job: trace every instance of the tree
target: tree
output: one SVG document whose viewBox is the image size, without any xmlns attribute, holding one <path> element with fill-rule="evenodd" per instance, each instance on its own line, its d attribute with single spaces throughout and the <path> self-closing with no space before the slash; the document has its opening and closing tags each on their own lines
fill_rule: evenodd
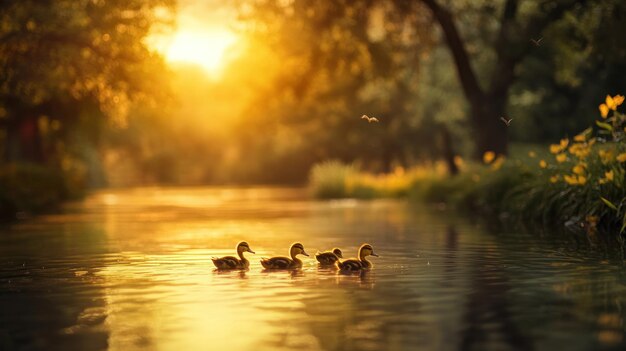
<svg viewBox="0 0 626 351">
<path fill-rule="evenodd" d="M 160 59 L 149 51 L 143 40 L 158 25 L 168 25 L 171 21 L 169 15 L 173 12 L 174 0 L 113 0 L 107 1 L 77 0 L 24 0 L 0 2 L 0 122 L 5 135 L 4 160 L 46 163 L 49 155 L 57 149 L 57 143 L 52 143 L 48 149 L 44 144 L 44 134 L 54 133 L 60 136 L 70 131 L 84 113 L 96 124 L 106 116 L 122 123 L 125 110 L 130 101 L 161 93 L 155 86 L 153 73 L 161 66 Z"/>
<path fill-rule="evenodd" d="M 423 5 L 405 1 L 365 1 L 343 0 L 328 2 L 299 0 L 290 2 L 262 1 L 244 2 L 244 22 L 253 28 L 252 34 L 259 40 L 272 46 L 282 65 L 272 87 L 251 108 L 251 115 L 257 110 L 258 118 L 253 119 L 262 125 L 267 118 L 297 130 L 306 141 L 301 152 L 311 158 L 310 162 L 333 158 L 348 162 L 361 159 L 363 165 L 373 170 L 389 171 L 393 164 L 406 165 L 417 152 L 430 152 L 432 132 L 427 133 L 418 141 L 414 119 L 417 108 L 416 96 L 420 71 L 416 59 L 420 53 L 427 52 L 432 43 L 429 32 L 422 29 L 430 27 L 430 19 L 417 9 Z M 358 118 L 364 114 L 380 117 L 381 123 L 374 125 L 365 123 Z"/>
<path fill-rule="evenodd" d="M 454 13 L 437 0 L 419 0 L 427 6 L 441 27 L 448 47 L 453 57 L 460 84 L 470 108 L 469 120 L 474 132 L 476 146 L 475 150 L 478 157 L 487 151 L 493 151 L 499 154 L 506 154 L 508 149 L 507 126 L 500 121 L 500 116 L 505 116 L 510 89 L 518 77 L 516 70 L 535 44 L 532 40 L 539 40 L 544 30 L 560 19 L 569 11 L 577 7 L 587 6 L 588 0 L 548 0 L 539 2 L 528 8 L 520 9 L 520 0 L 506 0 L 501 9 L 496 28 L 492 36 L 485 41 L 485 49 L 493 50 L 495 61 L 492 65 L 493 69 L 486 76 L 487 85 L 482 85 L 468 53 L 466 42 L 462 37 Z M 485 13 L 495 13 L 496 3 L 488 2 L 481 5 L 477 11 Z"/>
</svg>

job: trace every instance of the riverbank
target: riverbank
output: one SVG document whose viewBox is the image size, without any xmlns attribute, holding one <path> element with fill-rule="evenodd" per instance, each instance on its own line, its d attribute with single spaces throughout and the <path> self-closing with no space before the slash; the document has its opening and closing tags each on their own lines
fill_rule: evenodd
<svg viewBox="0 0 626 351">
<path fill-rule="evenodd" d="M 436 163 L 409 170 L 399 169 L 391 174 L 374 175 L 359 171 L 357 167 L 328 161 L 313 168 L 310 183 L 313 193 L 319 198 L 348 197 L 363 198 L 386 197 L 405 197 L 415 201 L 444 204 L 451 209 L 526 225 L 533 224 L 553 228 L 565 227 L 569 230 L 621 238 L 626 229 L 626 117 L 616 109 L 624 101 L 622 96 L 608 97 L 606 102 L 600 105 L 601 117 L 596 123 L 595 129 L 590 127 L 572 138 L 565 138 L 547 148 L 513 153 L 509 159 L 490 152 L 484 153 L 482 162 L 467 162 L 457 156 L 456 162 L 461 171 L 458 175 L 450 176 L 445 174 L 443 166 Z"/>
<path fill-rule="evenodd" d="M 0 166 L 0 220 L 9 221 L 52 210 L 56 208 L 64 201 L 81 197 L 85 191 L 84 177 L 82 173 L 73 168 L 65 171 L 56 168 L 30 163 L 13 163 Z"/>
</svg>

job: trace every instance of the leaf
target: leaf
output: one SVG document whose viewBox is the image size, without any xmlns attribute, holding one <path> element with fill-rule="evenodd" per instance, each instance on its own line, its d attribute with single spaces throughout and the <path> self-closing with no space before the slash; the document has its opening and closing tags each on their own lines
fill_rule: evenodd
<svg viewBox="0 0 626 351">
<path fill-rule="evenodd" d="M 609 131 L 613 131 L 613 127 L 610 124 L 599 121 L 596 121 L 596 124 L 600 127 Z"/>
<path fill-rule="evenodd" d="M 625 213 L 623 220 L 623 224 L 620 230 L 620 234 L 624 232 L 626 229 L 626 215 Z"/>
<path fill-rule="evenodd" d="M 600 197 L 600 198 L 607 206 L 616 211 L 618 211 L 617 207 L 610 201 L 605 198 L 601 196 Z"/>
</svg>

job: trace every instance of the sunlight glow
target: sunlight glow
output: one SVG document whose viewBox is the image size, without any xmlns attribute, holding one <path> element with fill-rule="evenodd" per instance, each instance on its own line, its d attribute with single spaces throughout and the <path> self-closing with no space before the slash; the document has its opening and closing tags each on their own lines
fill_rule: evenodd
<svg viewBox="0 0 626 351">
<path fill-rule="evenodd" d="M 165 57 L 170 62 L 180 62 L 196 64 L 202 67 L 208 74 L 216 74 L 222 66 L 227 49 L 235 43 L 237 37 L 232 32 L 224 30 L 219 31 L 205 32 L 184 31 L 180 31 L 175 34 L 171 42 L 165 51 Z"/>
</svg>

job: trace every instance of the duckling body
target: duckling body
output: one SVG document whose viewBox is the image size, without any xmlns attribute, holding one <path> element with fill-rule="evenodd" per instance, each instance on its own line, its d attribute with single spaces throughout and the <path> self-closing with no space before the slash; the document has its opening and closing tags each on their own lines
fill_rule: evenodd
<svg viewBox="0 0 626 351">
<path fill-rule="evenodd" d="M 237 246 L 237 252 L 239 258 L 232 256 L 226 256 L 218 258 L 212 258 L 212 261 L 216 268 L 220 270 L 245 269 L 249 268 L 249 261 L 243 256 L 243 252 L 249 252 L 254 254 L 255 252 L 250 249 L 248 243 L 244 242 L 240 242 Z"/>
<path fill-rule="evenodd" d="M 329 251 L 316 254 L 315 257 L 320 264 L 323 265 L 333 265 L 340 259 L 338 258 L 343 258 L 341 250 L 339 248 L 335 248 L 331 251 Z"/>
<path fill-rule="evenodd" d="M 286 257 L 280 256 L 262 259 L 260 262 L 265 269 L 294 269 L 301 268 L 303 262 L 296 257 L 296 256 L 300 254 L 307 256 L 309 256 L 305 251 L 303 245 L 299 243 L 294 243 L 290 248 L 290 257 Z"/>
<path fill-rule="evenodd" d="M 365 268 L 362 265 L 360 260 L 356 259 L 347 259 L 349 260 L 339 261 L 337 263 L 338 268 L 343 271 L 359 271 Z"/>
<path fill-rule="evenodd" d="M 288 257 L 280 256 L 282 257 L 273 257 L 261 260 L 262 266 L 267 269 L 291 269 L 301 267 L 302 263 L 301 261 L 296 259 L 292 259 Z"/>
<path fill-rule="evenodd" d="M 367 270 L 371 269 L 373 266 L 373 264 L 365 258 L 368 256 L 373 256 L 378 257 L 378 255 L 374 253 L 372 246 L 368 244 L 362 244 L 358 251 L 358 259 L 350 259 L 342 261 L 337 261 L 337 266 L 341 271 L 348 272 Z"/>
</svg>

